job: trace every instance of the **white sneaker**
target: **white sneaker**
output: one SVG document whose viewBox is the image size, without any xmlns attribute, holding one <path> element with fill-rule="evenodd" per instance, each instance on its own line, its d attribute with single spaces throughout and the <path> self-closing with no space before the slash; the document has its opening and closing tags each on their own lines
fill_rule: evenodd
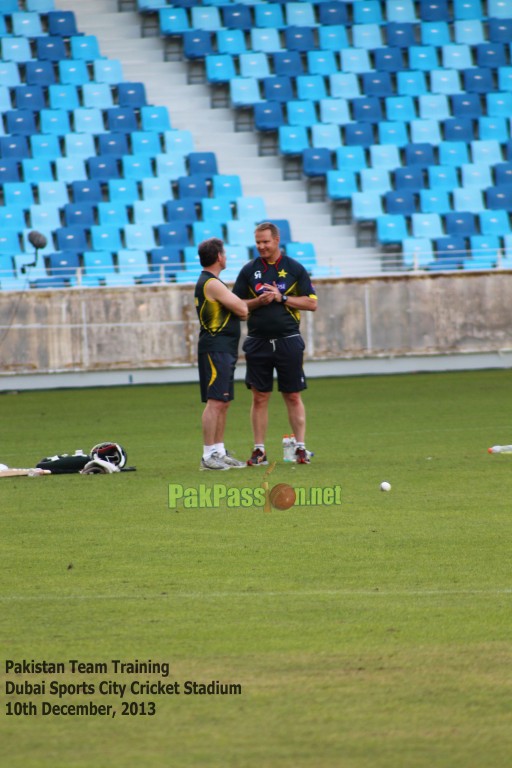
<svg viewBox="0 0 512 768">
<path fill-rule="evenodd" d="M 207 470 L 216 470 L 223 471 L 228 470 L 231 468 L 218 453 L 214 452 L 207 458 L 202 458 L 201 460 L 199 469 L 202 471 Z"/>
<path fill-rule="evenodd" d="M 247 467 L 247 463 L 240 461 L 234 457 L 227 451 L 226 454 L 220 458 L 226 464 L 232 469 L 239 469 Z"/>
</svg>

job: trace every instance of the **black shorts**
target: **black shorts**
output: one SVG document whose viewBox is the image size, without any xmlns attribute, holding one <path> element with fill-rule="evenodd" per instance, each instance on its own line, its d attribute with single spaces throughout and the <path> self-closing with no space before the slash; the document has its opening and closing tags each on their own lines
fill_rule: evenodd
<svg viewBox="0 0 512 768">
<path fill-rule="evenodd" d="M 237 360 L 237 356 L 227 352 L 209 352 L 198 354 L 198 362 L 201 397 L 202 402 L 207 402 L 209 399 L 227 402 L 233 400 L 234 396 L 234 373 Z"/>
<path fill-rule="evenodd" d="M 245 382 L 248 388 L 254 388 L 261 392 L 270 392 L 273 388 L 273 373 L 275 368 L 277 373 L 278 391 L 287 393 L 298 392 L 305 389 L 307 385 L 303 368 L 303 357 L 305 346 L 304 340 L 300 334 L 271 340 L 252 337 L 247 337 L 243 345 L 247 365 Z"/>
</svg>

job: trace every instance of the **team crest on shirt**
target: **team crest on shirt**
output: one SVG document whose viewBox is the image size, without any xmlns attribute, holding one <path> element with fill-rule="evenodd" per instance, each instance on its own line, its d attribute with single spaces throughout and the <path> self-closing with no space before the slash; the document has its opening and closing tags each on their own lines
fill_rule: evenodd
<svg viewBox="0 0 512 768">
<path fill-rule="evenodd" d="M 284 278 L 287 276 L 287 272 L 283 269 L 282 269 L 278 272 L 278 276 Z"/>
<path fill-rule="evenodd" d="M 283 292 L 286 290 L 286 284 L 284 281 L 276 284 L 280 291 Z"/>
<path fill-rule="evenodd" d="M 254 279 L 260 279 L 262 278 L 262 274 L 259 270 L 254 273 Z"/>
</svg>

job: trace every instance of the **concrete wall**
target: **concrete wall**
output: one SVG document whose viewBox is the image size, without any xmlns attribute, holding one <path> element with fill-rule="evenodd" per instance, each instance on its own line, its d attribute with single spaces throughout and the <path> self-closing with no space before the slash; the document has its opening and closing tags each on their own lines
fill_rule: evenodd
<svg viewBox="0 0 512 768">
<path fill-rule="evenodd" d="M 512 349 L 512 271 L 476 273 L 453 273 L 354 279 L 318 280 L 316 286 L 319 302 L 317 313 L 303 313 L 302 328 L 306 340 L 308 360 L 437 354 L 508 351 Z M 198 325 L 191 286 L 171 285 L 128 288 L 79 289 L 0 293 L 0 374 L 76 371 L 114 371 L 145 368 L 155 369 L 178 365 L 189 365 L 195 362 Z"/>
</svg>

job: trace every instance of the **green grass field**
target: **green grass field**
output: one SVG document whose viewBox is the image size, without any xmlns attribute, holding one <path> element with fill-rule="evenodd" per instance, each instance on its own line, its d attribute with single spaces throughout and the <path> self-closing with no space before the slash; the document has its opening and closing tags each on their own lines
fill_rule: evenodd
<svg viewBox="0 0 512 768">
<path fill-rule="evenodd" d="M 261 506 L 200 508 L 168 503 L 168 485 L 257 489 L 262 484 L 263 467 L 220 473 L 198 472 L 201 445 L 199 387 L 186 385 L 39 392 L 0 395 L 0 460 L 10 466 L 30 466 L 45 457 L 112 439 L 123 444 L 137 472 L 105 476 L 61 476 L 1 480 L 1 681 L 0 740 L 5 768 L 425 768 L 501 768 L 510 765 L 512 750 L 510 659 L 512 650 L 511 496 L 512 456 L 488 455 L 488 446 L 512 442 L 511 371 L 312 380 L 305 396 L 308 412 L 308 447 L 316 453 L 310 467 L 283 464 L 280 441 L 287 429 L 283 404 L 275 392 L 266 451 L 277 463 L 268 485 L 285 482 L 297 487 L 341 487 L 341 505 L 306 506 L 265 513 Z M 228 420 L 227 447 L 244 459 L 251 449 L 248 392 L 240 384 Z M 100 693 L 100 685 L 152 683 L 179 683 L 180 694 Z M 117 716 L 43 714 L 43 701 L 53 705 L 111 705 Z M 115 671 L 111 660 L 132 661 L 169 663 L 169 676 Z M 13 674 L 6 661 L 64 662 L 63 673 Z M 185 695 L 184 682 L 240 684 L 241 694 Z M 45 694 L 6 693 L 8 683 L 46 684 Z M 72 672 L 70 660 L 107 665 Z M 69 687 L 60 698 L 48 690 L 52 681 Z M 393 484 L 390 494 L 378 490 L 382 479 Z"/>
</svg>

